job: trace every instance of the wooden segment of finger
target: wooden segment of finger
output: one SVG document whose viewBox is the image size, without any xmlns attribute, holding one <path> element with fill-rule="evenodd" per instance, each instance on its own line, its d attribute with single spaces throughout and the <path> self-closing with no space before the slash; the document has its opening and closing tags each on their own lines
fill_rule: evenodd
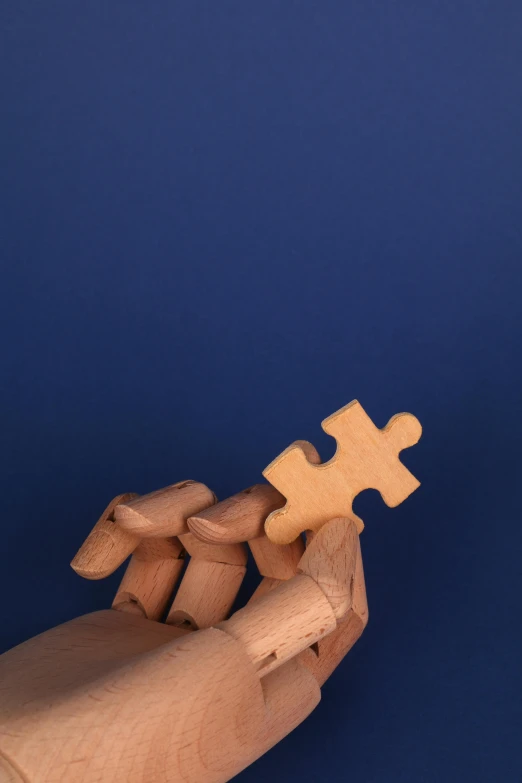
<svg viewBox="0 0 522 783">
<path fill-rule="evenodd" d="M 290 544 L 286 545 L 278 545 L 269 540 L 267 536 L 264 535 L 260 537 L 249 541 L 249 546 L 259 571 L 262 576 L 269 577 L 274 579 L 285 580 L 290 578 L 296 574 L 298 565 L 305 549 L 303 540 L 300 537 Z"/>
<path fill-rule="evenodd" d="M 169 486 L 126 503 L 119 504 L 115 511 L 115 519 L 123 529 L 142 538 L 148 537 L 159 538 L 175 536 L 188 532 L 186 519 L 191 516 L 214 504 L 216 500 L 214 493 L 204 484 L 193 481 L 183 481 Z"/>
<path fill-rule="evenodd" d="M 307 575 L 298 575 L 282 583 L 272 591 L 238 611 L 227 621 L 218 626 L 242 643 L 261 677 L 264 676 L 304 649 L 333 631 L 336 627 L 336 619 L 329 602 L 319 586 Z"/>
<path fill-rule="evenodd" d="M 211 562 L 195 558 L 190 560 L 186 571 L 166 620 L 166 624 L 185 626 L 189 624 L 193 629 L 203 629 L 213 626 L 226 618 L 229 614 L 246 571 L 245 566 L 227 564 L 219 562 Z"/>
<path fill-rule="evenodd" d="M 269 718 L 269 727 L 266 734 L 267 744 L 263 749 L 264 752 L 275 745 L 301 723 L 319 703 L 321 696 L 319 685 L 311 672 L 299 662 L 298 658 L 293 658 L 260 680 Z"/>
<path fill-rule="evenodd" d="M 357 548 L 352 607 L 341 621 L 335 631 L 315 644 L 313 649 L 306 649 L 298 656 L 298 660 L 306 666 L 316 678 L 321 687 L 361 635 L 368 622 L 368 609 L 360 544 L 359 540 Z"/>
<path fill-rule="evenodd" d="M 284 580 L 275 579 L 268 577 L 264 577 L 250 598 L 248 604 L 258 599 L 267 594 L 273 590 L 281 584 Z"/>
<path fill-rule="evenodd" d="M 312 648 L 305 650 L 298 656 L 298 660 L 310 670 L 321 687 L 337 667 L 362 634 L 364 626 L 359 617 L 351 610 L 341 622 L 336 630 L 326 638 L 320 641 Z"/>
<path fill-rule="evenodd" d="M 283 496 L 269 484 L 257 484 L 206 509 L 199 513 L 195 513 L 187 520 L 189 529 L 202 541 L 213 544 L 222 543 L 238 543 L 257 538 L 264 534 L 264 523 L 267 516 L 274 510 L 280 507 L 284 502 Z"/>
<path fill-rule="evenodd" d="M 359 544 L 359 539 L 356 523 L 348 518 L 339 518 L 330 521 L 316 533 L 303 555 L 298 566 L 298 572 L 306 574 L 313 578 L 321 588 L 330 602 L 336 616 L 339 620 L 348 612 L 352 605 L 353 589 L 356 561 Z"/>
<path fill-rule="evenodd" d="M 267 536 L 263 535 L 256 539 L 249 540 L 249 546 L 258 569 L 263 578 L 248 603 L 254 601 L 276 588 L 282 581 L 286 581 L 297 573 L 297 568 L 304 551 L 304 543 L 300 537 L 289 545 L 280 546 L 270 541 Z"/>
<path fill-rule="evenodd" d="M 112 573 L 132 554 L 139 542 L 139 537 L 121 528 L 114 520 L 114 513 L 117 506 L 122 503 L 128 503 L 139 496 L 134 493 L 125 493 L 117 496 L 111 501 L 71 562 L 71 566 L 76 573 L 85 578 L 95 580 L 104 578 Z"/>
<path fill-rule="evenodd" d="M 132 557 L 112 604 L 113 609 L 139 615 L 151 620 L 160 620 L 165 611 L 172 592 L 178 580 L 183 567 L 183 548 L 177 539 L 145 539 L 139 544 Z"/>
<path fill-rule="evenodd" d="M 353 598 L 352 609 L 356 615 L 360 617 L 366 627 L 369 618 L 369 614 L 365 582 L 364 571 L 361 548 L 360 539 L 359 537 L 357 548 L 353 594 Z"/>
<path fill-rule="evenodd" d="M 244 544 L 210 544 L 200 540 L 191 532 L 180 535 L 179 539 L 190 556 L 211 562 L 219 562 L 234 565 L 239 565 L 246 566 L 247 562 L 247 551 Z"/>
</svg>

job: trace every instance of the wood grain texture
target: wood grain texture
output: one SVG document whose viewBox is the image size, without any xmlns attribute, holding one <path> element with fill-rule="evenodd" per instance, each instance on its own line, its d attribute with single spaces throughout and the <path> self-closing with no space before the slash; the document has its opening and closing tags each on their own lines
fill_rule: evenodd
<svg viewBox="0 0 522 783">
<path fill-rule="evenodd" d="M 80 618 L 21 645 L 0 658 L 0 742 L 3 773 L 33 783 L 139 783 L 225 783 L 299 724 L 319 701 L 319 688 L 309 670 L 293 660 L 261 684 L 250 660 L 239 642 L 217 628 L 179 636 L 180 630 L 113 611 Z M 63 665 L 55 666 L 58 652 Z"/>
<path fill-rule="evenodd" d="M 263 753 L 267 751 L 301 723 L 319 703 L 321 695 L 317 680 L 306 666 L 301 663 L 297 657 L 288 661 L 278 668 L 267 674 L 260 680 L 267 710 L 267 730 L 265 734 L 260 736 Z"/>
<path fill-rule="evenodd" d="M 261 581 L 247 603 L 250 603 L 265 595 L 273 590 L 285 580 L 274 579 L 269 577 L 263 577 Z"/>
<path fill-rule="evenodd" d="M 125 503 L 118 504 L 114 512 L 115 520 L 121 528 L 141 538 L 148 537 L 160 538 L 176 536 L 188 532 L 186 519 L 192 515 L 201 511 L 216 502 L 216 498 L 213 492 L 204 484 L 190 480 L 177 483 Z"/>
<path fill-rule="evenodd" d="M 0 783 L 27 783 L 27 779 L 23 777 L 19 770 L 17 770 L 13 763 L 3 756 L 2 755 L 0 750 Z"/>
<path fill-rule="evenodd" d="M 185 573 L 166 620 L 168 624 L 184 626 L 188 624 L 195 629 L 202 629 L 207 628 L 218 623 L 228 616 L 246 571 L 245 566 L 200 560 L 196 558 L 190 560 Z"/>
<path fill-rule="evenodd" d="M 201 549 L 190 561 L 178 595 L 179 605 L 170 612 L 171 621 L 191 620 L 186 625 L 160 624 L 130 613 L 110 610 L 80 618 L 43 634 L 0 657 L 0 781 L 39 783 L 140 783 L 224 783 L 276 743 L 304 719 L 320 700 L 320 686 L 359 636 L 368 618 L 359 539 L 350 520 L 333 520 L 318 531 L 298 563 L 301 573 L 285 581 L 265 577 L 258 591 L 265 593 L 215 628 L 192 632 L 192 625 L 215 624 L 228 614 L 245 570 L 244 566 L 200 559 Z M 157 590 L 163 603 L 171 588 L 171 572 L 156 582 L 152 575 L 158 562 L 179 563 L 183 547 L 179 540 L 144 539 L 134 552 L 127 574 L 127 586 L 135 568 L 142 574 L 140 601 Z M 348 551 L 345 559 L 339 554 L 343 547 Z M 352 587 L 342 591 L 342 582 Z"/>
<path fill-rule="evenodd" d="M 187 521 L 189 529 L 201 540 L 213 544 L 225 543 L 229 544 L 249 541 L 264 534 L 264 522 L 269 513 L 284 504 L 284 497 L 269 484 L 257 484 L 197 514 L 193 514 Z"/>
<path fill-rule="evenodd" d="M 303 540 L 300 537 L 288 545 L 278 545 L 269 540 L 266 535 L 260 537 L 249 541 L 249 546 L 258 569 L 261 575 L 274 579 L 285 580 L 294 576 L 297 571 L 297 567 L 305 548 Z"/>
<path fill-rule="evenodd" d="M 351 607 L 339 623 L 337 629 L 330 635 L 317 642 L 313 649 L 309 648 L 303 651 L 298 657 L 299 661 L 308 668 L 317 680 L 319 685 L 322 686 L 362 634 L 368 622 L 368 609 L 360 541 L 358 539 Z"/>
<path fill-rule="evenodd" d="M 178 539 L 144 539 L 137 547 L 126 570 L 112 604 L 113 609 L 143 616 L 150 620 L 160 620 L 165 612 L 170 598 L 183 568 L 184 562 L 183 558 L 184 550 Z"/>
<path fill-rule="evenodd" d="M 340 518 L 332 520 L 317 533 L 301 558 L 297 569 L 299 573 L 307 574 L 319 585 L 328 599 L 337 618 L 342 618 L 352 606 L 356 560 L 359 549 L 359 540 L 356 524 L 354 520 Z"/>
<path fill-rule="evenodd" d="M 309 576 L 300 575 L 280 584 L 277 588 L 236 612 L 229 620 L 219 625 L 221 629 L 240 641 L 261 676 L 270 672 L 301 651 L 334 630 L 337 624 L 336 619 L 329 602 L 319 586 Z"/>
<path fill-rule="evenodd" d="M 270 513 L 265 523 L 265 531 L 271 540 L 279 544 L 288 544 L 306 530 L 317 530 L 329 520 L 339 517 L 349 517 L 355 520 L 360 533 L 365 525 L 353 512 L 352 503 L 357 494 L 368 488 L 377 489 L 388 506 L 396 506 L 407 498 L 420 484 L 399 460 L 400 451 L 417 443 L 423 430 L 414 415 L 404 413 L 394 416 L 382 431 L 376 427 L 356 400 L 323 421 L 322 428 L 337 440 L 337 450 L 333 458 L 324 464 L 311 464 L 308 458 L 309 448 L 303 449 L 303 443 L 293 443 L 264 470 L 263 475 L 286 499 L 286 506 Z"/>
<path fill-rule="evenodd" d="M 129 502 L 139 497 L 136 493 L 125 493 L 117 496 L 111 501 L 71 562 L 71 566 L 76 573 L 85 578 L 95 580 L 105 578 L 116 570 L 132 553 L 139 543 L 139 537 L 122 529 L 114 520 L 114 511 L 119 504 Z"/>
<path fill-rule="evenodd" d="M 245 545 L 241 543 L 233 544 L 211 544 L 199 540 L 193 533 L 189 532 L 178 536 L 181 543 L 190 556 L 211 562 L 219 562 L 234 565 L 239 565 L 246 566 L 247 562 L 247 551 Z"/>
</svg>

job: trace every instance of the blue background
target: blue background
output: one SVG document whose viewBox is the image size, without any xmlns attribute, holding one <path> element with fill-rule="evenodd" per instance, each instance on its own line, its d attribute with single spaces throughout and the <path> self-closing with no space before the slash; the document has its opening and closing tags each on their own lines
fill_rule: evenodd
<svg viewBox="0 0 522 783">
<path fill-rule="evenodd" d="M 137 2 L 3 0 L 0 12 L 3 96 L 1 125 L 2 371 L 2 650 L 73 616 L 108 606 L 122 573 L 97 583 L 80 580 L 67 565 L 109 498 L 122 491 L 146 492 L 186 477 L 205 481 L 223 498 L 257 481 L 265 465 L 296 437 L 310 439 L 328 459 L 335 445 L 319 428 L 322 419 L 356 396 L 380 427 L 397 411 L 411 410 L 424 424 L 424 439 L 403 458 L 423 485 L 404 505 L 390 511 L 373 490 L 360 495 L 355 507 L 368 523 L 362 538 L 371 617 L 366 633 L 326 686 L 321 706 L 295 733 L 239 777 L 242 783 L 273 780 L 433 783 L 466 780 L 509 783 L 521 781 L 521 519 L 517 486 L 521 470 L 522 230 L 522 7 L 519 0 L 365 2 Z"/>
</svg>

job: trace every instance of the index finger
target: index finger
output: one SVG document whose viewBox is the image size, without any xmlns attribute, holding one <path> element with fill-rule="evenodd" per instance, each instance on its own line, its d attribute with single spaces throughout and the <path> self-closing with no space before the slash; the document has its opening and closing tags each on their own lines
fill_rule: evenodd
<svg viewBox="0 0 522 783">
<path fill-rule="evenodd" d="M 249 542 L 265 535 L 264 524 L 267 517 L 271 512 L 283 507 L 286 502 L 285 497 L 269 483 L 255 485 L 197 514 L 192 515 L 187 521 L 190 529 L 199 539 L 208 543 L 230 543 Z M 311 464 L 319 464 L 321 459 L 315 447 L 307 441 L 296 440 L 293 445 L 300 446 Z"/>
<path fill-rule="evenodd" d="M 210 544 L 237 543 L 248 541 L 258 538 L 264 534 L 264 522 L 269 513 L 285 504 L 285 499 L 276 489 L 269 484 L 257 484 L 191 516 L 186 520 L 190 531 L 202 541 Z"/>
<path fill-rule="evenodd" d="M 187 524 L 193 535 L 201 541 L 214 545 L 247 542 L 249 546 L 260 574 L 264 578 L 251 600 L 256 599 L 296 574 L 299 561 L 304 551 L 304 541 L 299 537 L 292 543 L 285 545 L 278 545 L 269 540 L 265 534 L 264 523 L 269 513 L 285 504 L 285 499 L 271 484 L 257 484 L 189 518 Z"/>
</svg>

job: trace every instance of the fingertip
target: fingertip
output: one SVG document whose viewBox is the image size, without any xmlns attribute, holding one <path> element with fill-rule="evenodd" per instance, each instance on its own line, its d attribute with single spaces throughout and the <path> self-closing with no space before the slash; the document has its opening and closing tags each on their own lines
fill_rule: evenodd
<svg viewBox="0 0 522 783">
<path fill-rule="evenodd" d="M 113 573 L 135 549 L 138 540 L 134 537 L 116 528 L 112 531 L 93 530 L 71 562 L 71 566 L 78 575 L 86 579 L 95 580 L 103 579 Z"/>
</svg>

